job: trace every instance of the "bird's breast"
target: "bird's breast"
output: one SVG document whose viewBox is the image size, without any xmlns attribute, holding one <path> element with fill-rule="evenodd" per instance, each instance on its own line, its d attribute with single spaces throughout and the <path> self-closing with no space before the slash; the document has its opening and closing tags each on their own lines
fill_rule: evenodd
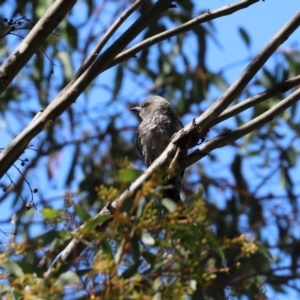
<svg viewBox="0 0 300 300">
<path fill-rule="evenodd" d="M 139 128 L 139 135 L 141 150 L 147 166 L 149 166 L 165 149 L 168 145 L 172 136 L 176 132 L 181 128 L 181 124 L 178 119 L 172 120 L 166 118 L 162 118 L 156 117 L 158 118 L 152 118 L 142 122 Z"/>
</svg>

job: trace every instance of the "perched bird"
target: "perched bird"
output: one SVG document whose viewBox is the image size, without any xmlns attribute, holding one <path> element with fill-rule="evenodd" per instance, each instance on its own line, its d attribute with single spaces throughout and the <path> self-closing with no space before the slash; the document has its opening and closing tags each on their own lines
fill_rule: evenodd
<svg viewBox="0 0 300 300">
<path fill-rule="evenodd" d="M 175 133 L 184 127 L 181 122 L 175 115 L 170 103 L 165 99 L 159 96 L 153 96 L 146 99 L 142 102 L 140 107 L 135 107 L 131 109 L 131 111 L 138 112 L 142 120 L 142 121 L 137 130 L 136 141 L 137 147 L 143 158 L 147 167 L 149 167 L 153 162 L 166 148 L 170 142 L 170 140 Z M 168 179 L 166 183 L 166 188 L 164 188 L 162 193 L 164 198 L 169 198 L 177 202 L 181 202 L 180 195 L 181 182 L 184 174 L 184 170 L 182 173 L 173 177 Z M 186 156 L 187 150 L 182 150 L 179 155 L 180 158 Z"/>
</svg>

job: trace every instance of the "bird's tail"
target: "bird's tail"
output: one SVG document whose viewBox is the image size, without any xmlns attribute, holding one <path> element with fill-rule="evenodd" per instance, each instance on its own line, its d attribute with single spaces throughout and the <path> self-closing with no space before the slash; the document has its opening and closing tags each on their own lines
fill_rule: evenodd
<svg viewBox="0 0 300 300">
<path fill-rule="evenodd" d="M 182 179 L 182 175 L 179 175 L 169 179 L 168 180 L 165 186 L 162 187 L 162 192 L 163 198 L 168 198 L 172 200 L 177 203 L 182 203 L 182 200 L 180 196 L 180 191 Z"/>
</svg>

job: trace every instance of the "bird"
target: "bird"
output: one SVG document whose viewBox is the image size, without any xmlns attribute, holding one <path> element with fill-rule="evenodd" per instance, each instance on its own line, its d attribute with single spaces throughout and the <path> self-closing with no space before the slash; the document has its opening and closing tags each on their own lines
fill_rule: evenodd
<svg viewBox="0 0 300 300">
<path fill-rule="evenodd" d="M 137 147 L 144 160 L 146 167 L 149 167 L 161 154 L 165 150 L 174 134 L 183 128 L 181 121 L 177 118 L 169 101 L 162 97 L 156 95 L 148 98 L 143 101 L 140 106 L 131 108 L 131 111 L 138 112 L 142 120 L 137 129 L 136 140 Z M 168 198 L 177 203 L 181 203 L 180 192 L 181 183 L 184 175 L 184 171 L 180 172 L 182 173 L 167 179 L 165 186 L 162 190 L 162 194 L 163 198 Z M 180 150 L 179 155 L 180 159 L 187 155 L 187 150 Z"/>
</svg>

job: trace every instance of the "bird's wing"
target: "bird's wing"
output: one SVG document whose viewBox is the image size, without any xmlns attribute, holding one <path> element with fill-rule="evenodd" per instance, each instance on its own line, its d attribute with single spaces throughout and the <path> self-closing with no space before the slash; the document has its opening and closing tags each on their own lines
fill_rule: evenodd
<svg viewBox="0 0 300 300">
<path fill-rule="evenodd" d="M 141 156 L 143 157 L 142 148 L 141 140 L 140 131 L 138 127 L 136 135 L 136 142 L 137 148 Z"/>
</svg>

